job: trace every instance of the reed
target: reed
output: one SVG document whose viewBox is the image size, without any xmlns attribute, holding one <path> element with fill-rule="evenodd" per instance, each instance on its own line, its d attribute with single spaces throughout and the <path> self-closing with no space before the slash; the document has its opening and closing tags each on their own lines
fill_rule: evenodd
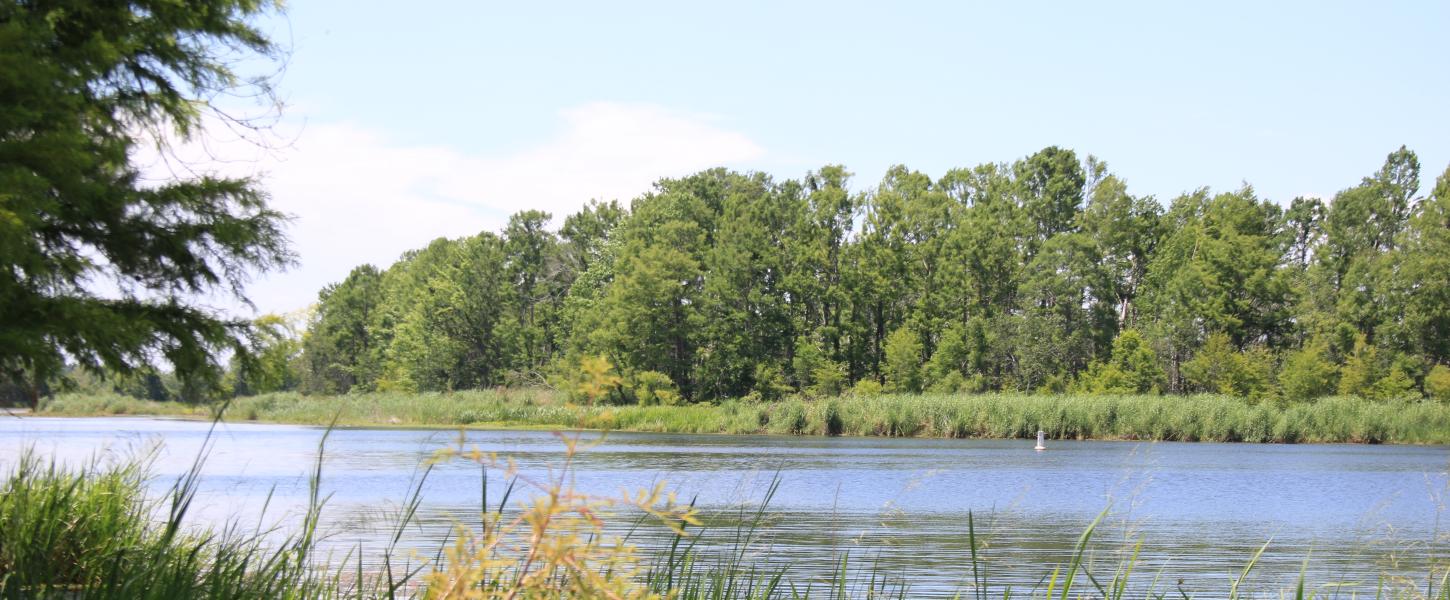
<svg viewBox="0 0 1450 600">
<path fill-rule="evenodd" d="M 1294 403 L 1252 402 L 1228 396 L 1119 396 L 992 394 L 847 396 L 821 399 L 791 398 L 775 402 L 732 401 L 678 406 L 584 406 L 570 404 L 547 390 L 522 389 L 429 393 L 375 393 L 328 397 L 283 393 L 237 398 L 228 413 L 227 419 L 299 424 L 361 426 L 592 429 L 652 432 L 975 438 L 1031 438 L 1041 428 L 1053 439 L 1099 439 L 1279 443 L 1323 442 L 1434 444 L 1450 443 L 1450 405 L 1427 401 L 1376 401 L 1353 397 L 1333 397 Z M 142 401 L 113 395 L 61 395 L 43 404 L 42 415 L 166 415 L 204 417 L 211 413 L 204 407 Z"/>
<path fill-rule="evenodd" d="M 315 567 L 311 554 L 321 502 L 315 493 L 301 520 L 280 540 L 269 540 L 266 529 L 245 530 L 234 523 L 219 529 L 187 527 L 186 517 L 196 493 L 203 460 L 199 460 L 160 497 L 147 497 L 147 461 L 104 464 L 97 459 L 78 467 L 64 467 L 27 451 L 18 457 L 0 489 L 0 598 L 69 598 L 130 599 L 235 598 L 239 599 L 377 597 L 358 580 L 345 583 L 341 577 Z"/>
</svg>

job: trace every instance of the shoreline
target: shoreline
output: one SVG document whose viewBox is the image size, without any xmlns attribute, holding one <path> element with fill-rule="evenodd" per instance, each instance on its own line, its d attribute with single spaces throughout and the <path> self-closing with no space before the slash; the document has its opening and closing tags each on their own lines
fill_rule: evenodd
<svg viewBox="0 0 1450 600">
<path fill-rule="evenodd" d="M 339 424 L 332 426 L 332 430 L 427 431 L 500 431 L 541 432 L 660 435 L 718 436 L 723 437 L 760 437 L 790 439 L 812 438 L 861 440 L 880 439 L 928 441 L 1032 441 L 1033 437 L 959 437 L 856 435 L 784 434 L 765 431 L 751 432 L 686 432 L 626 429 L 581 428 L 524 423 L 475 423 L 463 425 L 424 424 Z M 1128 437 L 1097 437 L 1093 438 L 1047 438 L 1048 442 L 1166 443 L 1173 444 L 1225 444 L 1271 446 L 1367 446 L 1450 447 L 1450 442 L 1368 442 L 1346 441 L 1272 442 L 1152 439 Z M 198 415 L 140 414 L 45 414 L 28 413 L 20 418 L 90 419 L 114 418 L 171 420 L 204 423 L 212 419 Z M 278 425 L 324 429 L 330 428 L 327 424 L 285 421 L 224 418 L 223 423 L 236 424 Z"/>
<path fill-rule="evenodd" d="M 1032 439 L 1040 427 L 1051 440 L 1158 441 L 1296 444 L 1300 443 L 1428 445 L 1450 445 L 1450 406 L 1428 402 L 1379 402 L 1339 396 L 1308 403 L 1273 404 L 1219 396 L 1040 396 L 1000 394 L 846 397 L 673 406 L 587 406 L 570 404 L 543 390 L 491 390 L 436 394 L 373 393 L 344 396 L 304 396 L 286 393 L 235 398 L 227 407 L 225 421 L 364 429 L 572 431 L 808 437 L 888 437 L 926 439 Z M 209 420 L 214 416 L 212 406 L 144 401 L 117 395 L 72 395 L 51 398 L 30 417 L 88 417 L 133 416 Z"/>
</svg>

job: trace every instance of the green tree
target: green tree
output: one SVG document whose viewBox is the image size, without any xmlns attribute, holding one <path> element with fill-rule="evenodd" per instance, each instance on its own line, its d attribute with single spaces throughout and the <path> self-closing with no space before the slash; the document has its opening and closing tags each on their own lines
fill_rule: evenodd
<svg viewBox="0 0 1450 600">
<path fill-rule="evenodd" d="M 33 399 L 45 379 L 61 374 L 67 359 L 91 370 L 130 371 L 159 358 L 199 383 L 216 382 L 219 358 L 229 353 L 250 361 L 254 330 L 246 320 L 226 318 L 191 302 L 196 295 L 221 290 L 244 300 L 243 287 L 249 272 L 284 267 L 291 259 L 283 232 L 284 216 L 268 207 L 256 181 L 212 176 L 146 182 L 132 159 L 144 135 L 198 138 L 210 99 L 232 92 L 268 92 L 266 81 L 249 81 L 232 69 L 246 60 L 275 58 L 278 49 L 249 21 L 271 9 L 272 3 L 247 0 L 202 0 L 186 3 L 140 0 L 123 3 L 78 2 L 9 2 L 0 9 L 0 151 L 0 353 L 0 377 L 29 382 Z"/>
<path fill-rule="evenodd" d="M 886 384 L 889 390 L 900 393 L 920 393 L 922 389 L 921 369 L 922 361 L 922 345 L 914 332 L 908 327 L 901 327 L 892 332 L 888 338 L 885 347 L 885 370 Z"/>
<path fill-rule="evenodd" d="M 804 391 L 815 385 L 816 372 L 826 361 L 824 354 L 817 344 L 807 336 L 798 336 L 795 341 L 791 363 L 791 370 L 797 389 Z"/>
<path fill-rule="evenodd" d="M 1083 232 L 1096 247 L 1095 252 L 1102 273 L 1098 288 L 1093 293 L 1096 302 L 1112 309 L 1118 327 L 1132 327 L 1136 319 L 1135 302 L 1151 261 L 1162 235 L 1161 206 L 1152 198 L 1135 197 L 1128 194 L 1126 185 L 1115 176 L 1108 175 L 1092 187 L 1090 198 L 1081 218 Z M 1099 343 L 1111 339 L 1115 330 L 1097 332 L 1094 337 Z M 1106 164 L 1098 163 L 1102 169 Z"/>
<path fill-rule="evenodd" d="M 778 364 L 788 361 L 793 344 L 791 309 L 785 280 L 790 269 L 785 243 L 794 224 L 793 197 L 782 193 L 766 178 L 758 176 L 748 178 L 734 177 L 727 180 L 730 191 L 722 206 L 723 212 L 715 222 L 714 244 L 705 252 L 701 303 L 702 326 L 699 332 L 700 356 L 696 362 L 695 381 L 696 390 L 712 398 L 744 396 L 751 389 L 774 395 L 784 371 Z"/>
<path fill-rule="evenodd" d="M 1273 359 L 1261 345 L 1245 351 L 1235 349 L 1227 335 L 1220 333 L 1212 334 L 1192 359 L 1184 363 L 1182 367 L 1185 379 L 1191 388 L 1196 390 L 1252 398 L 1261 398 L 1271 390 Z"/>
<path fill-rule="evenodd" d="M 1044 149 L 1015 164 L 1013 169 L 1020 189 L 1022 207 L 1030 223 L 1028 261 L 1034 255 L 1036 249 L 1054 235 L 1072 230 L 1082 204 L 1086 175 L 1074 151 L 1053 146 Z"/>
<path fill-rule="evenodd" d="M 294 390 L 301 384 L 301 375 L 297 368 L 302 351 L 301 335 L 296 326 L 283 316 L 268 313 L 254 321 L 255 329 L 260 339 L 259 349 L 254 354 L 254 360 L 242 362 L 234 359 L 227 375 L 227 383 L 234 395 L 241 396 Z"/>
<path fill-rule="evenodd" d="M 1324 235 L 1325 205 L 1319 198 L 1311 198 L 1297 197 L 1291 201 L 1289 208 L 1284 213 L 1284 233 L 1288 237 L 1287 258 L 1289 265 L 1301 271 L 1306 270 L 1312 263 L 1315 248 L 1321 243 Z"/>
<path fill-rule="evenodd" d="M 1034 389 L 1046 375 L 1080 371 L 1093 359 L 1096 342 L 1105 346 L 1110 342 L 1116 329 L 1115 298 L 1098 299 L 1097 294 L 1107 292 L 1111 285 L 1100 266 L 1100 258 L 1092 239 L 1082 232 L 1058 234 L 1045 242 L 1030 264 L 1020 294 L 1027 326 L 1019 328 L 1021 350 L 1037 354 L 1039 360 L 1023 383 Z M 1037 327 L 1033 321 L 1053 323 L 1050 328 Z"/>
<path fill-rule="evenodd" d="M 1080 380 L 1079 387 L 1088 393 L 1105 394 L 1157 393 L 1162 389 L 1165 379 L 1163 370 L 1151 348 L 1146 344 L 1137 330 L 1125 328 L 1114 341 L 1111 356 L 1108 360 L 1094 363 Z"/>
<path fill-rule="evenodd" d="M 1450 360 L 1450 278 L 1445 274 L 1450 273 L 1450 167 L 1438 179 L 1430 196 L 1418 205 L 1405 235 L 1402 256 L 1397 262 L 1396 283 L 1403 288 L 1406 301 L 1403 313 L 1403 325 L 1413 349 L 1433 363 L 1443 364 Z"/>
<path fill-rule="evenodd" d="M 1146 327 L 1161 346 L 1172 379 L 1170 389 L 1177 391 L 1181 386 L 1181 366 L 1207 338 L 1211 331 L 1226 333 L 1235 348 L 1242 349 L 1253 343 L 1277 347 L 1289 339 L 1293 329 L 1289 311 L 1294 306 L 1290 281 L 1279 266 L 1283 253 L 1277 230 L 1281 221 L 1280 210 L 1272 203 L 1258 199 L 1251 188 L 1246 187 L 1236 192 L 1210 196 L 1205 189 L 1178 198 L 1165 217 L 1170 229 L 1149 266 L 1142 303 L 1151 321 Z"/>
<path fill-rule="evenodd" d="M 1337 388 L 1338 368 L 1329 358 L 1327 344 L 1321 341 L 1315 341 L 1301 349 L 1288 354 L 1278 375 L 1278 379 L 1281 391 L 1284 397 L 1291 400 L 1308 400 L 1332 394 Z"/>
<path fill-rule="evenodd" d="M 502 323 L 510 308 L 511 291 L 504 266 L 504 241 L 490 232 L 459 240 L 437 240 L 409 266 L 414 286 L 407 301 L 401 303 L 389 350 L 396 385 L 404 389 L 425 390 L 455 390 L 498 385 L 518 354 Z"/>
<path fill-rule="evenodd" d="M 1341 278 L 1346 274 L 1352 261 L 1367 252 L 1383 252 L 1392 248 L 1396 238 L 1405 225 L 1409 216 L 1413 194 L 1418 190 L 1420 165 L 1415 153 L 1403 147 L 1387 156 L 1385 163 L 1377 173 L 1364 179 L 1359 186 L 1340 192 L 1329 206 L 1325 221 L 1326 232 L 1324 260 L 1331 265 L 1334 276 Z"/>
<path fill-rule="evenodd" d="M 946 234 L 942 289 L 953 295 L 951 304 L 960 311 L 959 319 L 963 323 L 975 316 L 990 317 L 1014 308 L 1018 290 L 1025 267 L 1020 248 L 1021 213 L 1012 196 L 1015 185 L 1005 167 L 998 165 L 982 165 L 972 169 L 953 169 L 936 186 L 961 207 Z"/>
<path fill-rule="evenodd" d="M 1352 395 L 1375 400 L 1384 400 L 1420 396 L 1414 377 L 1420 369 L 1417 361 L 1407 356 L 1391 352 L 1366 343 L 1362 334 L 1356 341 L 1354 352 L 1347 357 L 1341 369 L 1338 392 L 1343 395 Z"/>
<path fill-rule="evenodd" d="M 1426 377 L 1425 382 L 1426 391 L 1431 399 L 1441 402 L 1450 402 L 1450 367 L 1442 364 L 1434 366 Z"/>
<path fill-rule="evenodd" d="M 381 357 L 377 351 L 374 330 L 378 317 L 379 307 L 383 300 L 382 275 L 373 265 L 363 265 L 354 269 L 343 282 L 329 285 L 320 292 L 316 310 L 303 342 L 304 355 L 308 370 L 305 390 L 315 393 L 346 393 L 355 387 L 372 390 L 381 371 L 379 364 Z"/>
<path fill-rule="evenodd" d="M 669 376 L 687 398 L 691 398 L 690 375 L 695 357 L 696 332 L 700 323 L 697 310 L 702 274 L 699 262 L 677 244 L 663 243 L 648 245 L 641 241 L 633 241 L 624 247 L 616 265 L 616 276 L 600 306 L 602 327 L 593 333 L 594 344 L 614 356 L 631 371 L 656 371 Z M 680 239 L 689 248 L 701 233 L 693 222 L 670 222 L 661 235 Z"/>
<path fill-rule="evenodd" d="M 807 175 L 798 192 L 798 205 L 783 243 L 788 267 L 782 274 L 782 286 L 795 321 L 793 328 L 798 334 L 813 333 L 818 334 L 830 360 L 839 360 L 843 355 L 843 339 L 847 336 L 850 325 L 846 320 L 850 298 L 843 279 L 845 254 L 854 225 L 854 217 L 863 200 L 847 190 L 851 174 L 839 165 L 829 165 Z M 791 190 L 782 192 L 790 198 Z"/>
<path fill-rule="evenodd" d="M 624 220 L 628 213 L 616 201 L 602 202 L 592 199 L 580 212 L 567 216 L 558 235 L 564 242 L 563 258 L 568 265 L 567 274 L 580 274 L 586 272 L 594 263 L 602 258 L 605 246 L 618 224 Z"/>
<path fill-rule="evenodd" d="M 511 328 L 521 355 L 516 361 L 508 361 L 530 370 L 540 368 L 551 356 L 555 349 L 559 303 L 566 290 L 562 280 L 557 236 L 545 229 L 552 217 L 548 212 L 529 210 L 511 215 L 504 231 L 505 272 L 514 297 L 510 303 L 514 310 Z"/>
</svg>

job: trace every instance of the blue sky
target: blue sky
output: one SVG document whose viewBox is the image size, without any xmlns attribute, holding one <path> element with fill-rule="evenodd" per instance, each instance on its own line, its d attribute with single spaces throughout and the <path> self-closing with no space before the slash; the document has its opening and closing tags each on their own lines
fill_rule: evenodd
<svg viewBox="0 0 1450 600">
<path fill-rule="evenodd" d="M 382 263 L 439 235 L 457 236 L 497 227 L 513 211 L 542 206 L 561 216 L 592 197 L 627 199 L 647 189 L 651 180 L 720 165 L 794 178 L 824 164 L 841 163 L 857 174 L 856 187 L 867 190 L 894 163 L 939 176 L 951 167 L 1015 160 L 1048 144 L 1102 157 L 1134 192 L 1162 199 L 1202 186 L 1228 190 L 1248 181 L 1263 196 L 1283 203 L 1297 195 L 1331 195 L 1376 169 L 1386 154 L 1404 143 L 1420 155 L 1426 191 L 1450 159 L 1450 2 L 996 3 L 735 2 L 731 3 L 342 2 L 297 0 L 269 28 L 293 49 L 282 88 L 296 142 L 272 162 L 259 164 L 278 206 L 298 216 L 292 234 L 303 259 L 299 270 L 259 282 L 253 294 L 263 310 L 295 309 L 358 262 Z"/>
</svg>

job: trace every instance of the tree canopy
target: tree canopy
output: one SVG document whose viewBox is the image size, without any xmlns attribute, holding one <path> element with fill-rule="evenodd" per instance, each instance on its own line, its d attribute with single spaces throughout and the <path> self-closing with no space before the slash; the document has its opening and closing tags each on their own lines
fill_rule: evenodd
<svg viewBox="0 0 1450 600">
<path fill-rule="evenodd" d="M 439 241 L 380 272 L 368 266 L 324 292 L 305 344 L 314 372 L 301 379 L 304 390 L 323 392 L 386 388 L 428 390 L 555 381 L 568 386 L 585 367 L 620 379 L 608 394 L 593 389 L 586 401 L 692 401 L 881 389 L 906 393 L 998 390 L 1100 393 L 1220 393 L 1295 401 L 1340 392 L 1383 398 L 1437 393 L 1450 355 L 1450 266 L 1450 170 L 1427 197 L 1417 197 L 1419 163 L 1404 147 L 1389 154 L 1383 167 L 1331 199 L 1299 198 L 1280 204 L 1247 186 L 1226 192 L 1198 188 L 1166 202 L 1136 194 L 1103 161 L 1054 146 L 1014 162 L 950 170 L 938 180 L 900 165 L 867 191 L 852 191 L 849 172 L 834 164 L 791 181 L 718 169 L 660 182 L 627 205 L 593 202 L 549 232 L 550 215 L 527 210 L 514 216 L 502 233 Z M 469 314 L 468 326 L 442 326 Z"/>
</svg>

